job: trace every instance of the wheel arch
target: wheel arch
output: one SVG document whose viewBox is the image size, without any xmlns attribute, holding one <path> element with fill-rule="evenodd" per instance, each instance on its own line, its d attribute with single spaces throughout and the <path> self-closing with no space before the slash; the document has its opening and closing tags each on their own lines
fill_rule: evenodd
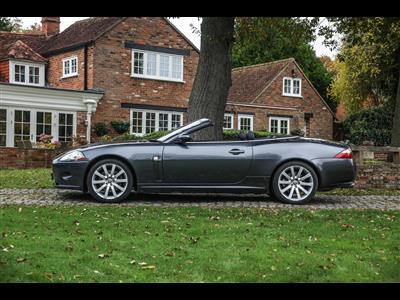
<svg viewBox="0 0 400 300">
<path fill-rule="evenodd" d="M 313 169 L 317 176 L 318 182 L 317 190 L 318 190 L 321 184 L 321 176 L 320 171 L 318 168 L 312 161 L 301 158 L 288 158 L 279 163 L 274 169 L 271 175 L 269 183 L 269 190 L 272 191 L 272 188 L 273 180 L 275 176 L 278 169 L 284 164 L 290 162 L 299 161 L 304 163 L 308 165 Z"/>
<path fill-rule="evenodd" d="M 84 176 L 83 185 L 83 189 L 86 193 L 88 191 L 87 186 L 87 177 L 89 172 L 93 165 L 102 160 L 109 159 L 113 159 L 118 160 L 122 162 L 127 165 L 127 166 L 131 172 L 133 179 L 133 186 L 136 191 L 137 189 L 137 178 L 136 173 L 133 166 L 132 165 L 127 159 L 121 156 L 113 154 L 105 154 L 107 155 L 102 155 L 97 157 L 90 161 L 89 165 L 87 167 Z"/>
</svg>

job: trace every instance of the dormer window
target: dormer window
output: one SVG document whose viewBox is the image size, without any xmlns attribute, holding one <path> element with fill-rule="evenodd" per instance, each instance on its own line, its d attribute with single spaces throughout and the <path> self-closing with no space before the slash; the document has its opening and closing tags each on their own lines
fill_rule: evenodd
<svg viewBox="0 0 400 300">
<path fill-rule="evenodd" d="M 297 97 L 302 97 L 301 94 L 301 80 L 300 78 L 296 78 L 284 77 L 283 80 L 283 90 L 282 95 L 286 96 Z"/>
<path fill-rule="evenodd" d="M 63 78 L 75 76 L 79 75 L 78 74 L 78 69 L 77 67 L 78 63 L 78 59 L 75 55 L 74 57 L 71 57 L 63 59 Z"/>
<path fill-rule="evenodd" d="M 28 85 L 44 86 L 44 64 L 36 64 L 28 62 L 16 61 L 10 60 L 10 83 L 14 83 Z"/>
</svg>

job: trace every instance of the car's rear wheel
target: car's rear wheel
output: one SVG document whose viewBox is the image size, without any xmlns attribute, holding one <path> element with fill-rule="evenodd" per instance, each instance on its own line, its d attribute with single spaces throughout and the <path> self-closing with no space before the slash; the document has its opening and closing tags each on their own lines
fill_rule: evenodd
<svg viewBox="0 0 400 300">
<path fill-rule="evenodd" d="M 89 171 L 87 179 L 87 185 L 89 193 L 97 200 L 101 202 L 112 203 L 117 203 L 122 201 L 128 197 L 132 190 L 133 177 L 130 170 L 125 163 L 115 159 L 105 159 L 94 164 Z"/>
<path fill-rule="evenodd" d="M 280 166 L 275 173 L 272 184 L 273 194 L 280 202 L 291 204 L 304 204 L 310 201 L 314 196 L 318 186 L 318 178 L 312 167 L 305 163 L 300 161 L 291 161 Z"/>
</svg>

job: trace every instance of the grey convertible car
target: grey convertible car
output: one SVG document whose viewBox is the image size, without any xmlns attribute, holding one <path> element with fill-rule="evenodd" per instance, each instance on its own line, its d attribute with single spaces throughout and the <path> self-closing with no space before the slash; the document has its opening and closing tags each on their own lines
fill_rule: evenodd
<svg viewBox="0 0 400 300">
<path fill-rule="evenodd" d="M 193 141 L 190 134 L 213 125 L 209 119 L 201 119 L 177 129 L 157 140 L 94 144 L 70 151 L 55 158 L 53 162 L 53 177 L 57 188 L 82 190 L 89 193 L 100 202 L 119 202 L 127 198 L 132 191 L 140 193 L 189 192 L 253 193 L 270 194 L 281 202 L 293 204 L 302 204 L 310 201 L 318 190 L 328 190 L 339 187 L 352 187 L 356 172 L 351 150 L 347 145 L 323 140 L 292 136 L 275 138 L 255 139 L 250 135 L 237 141 Z"/>
</svg>

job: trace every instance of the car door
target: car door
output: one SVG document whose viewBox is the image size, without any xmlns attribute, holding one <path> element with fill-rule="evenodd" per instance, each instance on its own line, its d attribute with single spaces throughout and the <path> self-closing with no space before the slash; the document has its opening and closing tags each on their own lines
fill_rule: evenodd
<svg viewBox="0 0 400 300">
<path fill-rule="evenodd" d="M 184 144 L 179 144 L 171 143 L 164 146 L 162 158 L 163 172 L 163 183 L 179 185 L 226 185 L 238 183 L 246 177 L 252 161 L 252 147 L 250 143 L 246 142 L 188 142 Z"/>
</svg>

